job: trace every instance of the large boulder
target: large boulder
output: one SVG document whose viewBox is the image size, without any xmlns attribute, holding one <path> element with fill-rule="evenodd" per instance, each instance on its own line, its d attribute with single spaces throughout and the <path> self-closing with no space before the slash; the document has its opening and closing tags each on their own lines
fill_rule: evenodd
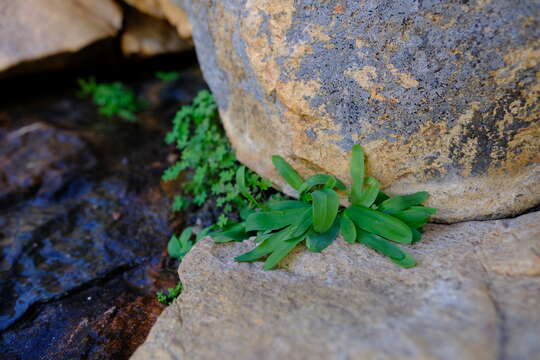
<svg viewBox="0 0 540 360">
<path fill-rule="evenodd" d="M 113 0 L 35 0 L 13 1 L 0 1 L 0 72 L 24 62 L 40 59 L 58 54 L 77 52 L 88 45 L 102 39 L 115 36 L 122 24 L 122 13 L 120 8 Z"/>
<path fill-rule="evenodd" d="M 428 2 L 378 1 L 271 1 L 228 1 L 182 0 L 192 24 L 195 44 L 205 77 L 217 99 L 224 125 L 241 161 L 283 186 L 270 161 L 270 154 L 282 154 L 304 173 L 329 172 L 347 180 L 349 150 L 354 143 L 361 143 L 368 153 L 368 171 L 382 182 L 383 186 L 391 195 L 425 189 L 432 194 L 429 204 L 440 209 L 437 219 L 445 222 L 502 217 L 515 214 L 540 203 L 540 101 L 540 3 L 523 0 L 483 0 Z"/>
<path fill-rule="evenodd" d="M 359 359 L 433 359 L 488 360 L 537 359 L 540 352 L 540 212 L 527 214 L 515 219 L 428 226 L 424 240 L 410 249 L 420 265 L 411 269 L 402 269 L 363 246 L 338 240 L 319 255 L 300 248 L 284 259 L 281 270 L 262 271 L 262 263 L 236 263 L 232 258 L 252 247 L 253 243 L 213 244 L 210 238 L 198 243 L 184 259 L 178 271 L 184 285 L 184 292 L 160 317 L 143 345 L 137 350 L 132 359 L 288 359 Z"/>
</svg>

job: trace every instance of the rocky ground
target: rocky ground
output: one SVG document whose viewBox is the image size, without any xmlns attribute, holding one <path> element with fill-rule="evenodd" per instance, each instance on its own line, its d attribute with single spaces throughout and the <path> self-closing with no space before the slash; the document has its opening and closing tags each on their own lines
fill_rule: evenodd
<svg viewBox="0 0 540 360">
<path fill-rule="evenodd" d="M 176 263 L 169 261 L 165 253 L 166 243 L 173 229 L 183 219 L 172 221 L 169 199 L 160 182 L 170 150 L 162 141 L 175 111 L 183 104 L 188 104 L 205 83 L 190 54 L 178 80 L 167 84 L 155 78 L 156 63 L 140 65 L 112 68 L 107 72 L 92 70 L 88 74 L 98 75 L 98 80 L 123 80 L 150 103 L 136 124 L 103 118 L 89 100 L 78 98 L 76 79 L 79 74 L 55 74 L 3 80 L 1 90 L 7 90 L 0 106 L 0 332 L 0 344 L 3 359 L 127 359 L 145 337 L 164 306 L 156 301 L 154 292 L 177 284 Z M 179 66 L 181 60 L 174 58 L 167 63 Z"/>
<path fill-rule="evenodd" d="M 253 247 L 252 243 L 215 244 L 209 238 L 197 244 L 184 259 L 178 271 L 184 285 L 184 292 L 159 318 L 144 345 L 139 348 L 132 359 L 304 359 L 414 359 L 511 360 L 539 359 L 540 348 L 540 212 L 534 212 L 512 219 L 427 226 L 424 240 L 412 247 L 411 252 L 418 261 L 418 266 L 411 269 L 400 268 L 371 250 L 357 244 L 347 244 L 340 238 L 319 255 L 300 248 L 286 259 L 279 270 L 263 271 L 261 263 L 235 263 L 233 258 Z"/>
</svg>

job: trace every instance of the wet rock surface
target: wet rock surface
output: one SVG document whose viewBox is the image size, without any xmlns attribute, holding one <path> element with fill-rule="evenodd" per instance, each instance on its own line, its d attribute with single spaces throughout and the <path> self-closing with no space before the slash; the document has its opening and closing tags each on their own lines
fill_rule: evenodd
<svg viewBox="0 0 540 360">
<path fill-rule="evenodd" d="M 176 285 L 175 263 L 168 260 L 165 251 L 167 240 L 173 230 L 168 196 L 161 186 L 160 179 L 169 150 L 162 141 L 175 111 L 183 104 L 188 104 L 205 83 L 194 65 L 181 72 L 179 80 L 166 84 L 157 80 L 150 72 L 131 76 L 126 82 L 150 103 L 148 109 L 141 113 L 136 124 L 125 123 L 120 120 L 101 118 L 91 101 L 78 98 L 75 79 L 65 80 L 66 85 L 51 86 L 35 84 L 31 91 L 20 91 L 0 105 L 0 285 L 0 344 L 5 359 L 58 359 L 63 358 L 118 359 L 127 358 L 143 340 L 163 306 L 155 300 L 155 291 Z M 117 80 L 123 73 L 119 71 L 112 76 Z"/>
</svg>

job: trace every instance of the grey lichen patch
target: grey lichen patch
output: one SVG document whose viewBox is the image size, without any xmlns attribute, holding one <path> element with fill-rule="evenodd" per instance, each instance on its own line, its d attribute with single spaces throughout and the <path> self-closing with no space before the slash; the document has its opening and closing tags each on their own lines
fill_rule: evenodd
<svg viewBox="0 0 540 360">
<path fill-rule="evenodd" d="M 300 43 L 309 43 L 313 52 L 304 56 L 297 71 L 282 67 L 281 80 L 301 81 L 318 80 L 322 85 L 320 91 L 310 99 L 311 106 L 339 126 L 342 138 L 370 140 L 382 137 L 391 140 L 400 137 L 405 141 L 419 130 L 420 126 L 433 121 L 445 122 L 451 128 L 473 102 L 493 104 L 496 99 L 504 96 L 504 89 L 499 89 L 490 73 L 504 65 L 502 50 L 507 51 L 525 46 L 534 35 L 540 38 L 540 28 L 524 30 L 516 22 L 527 15 L 537 17 L 540 12 L 540 6 L 526 1 L 493 1 L 480 6 L 474 1 L 464 4 L 457 2 L 405 2 L 387 1 L 374 3 L 353 1 L 335 2 L 302 0 L 295 2 L 296 9 L 291 27 L 286 32 L 290 49 Z M 313 24 L 323 26 L 331 38 L 325 42 L 311 36 L 308 29 Z"/>
<path fill-rule="evenodd" d="M 309 176 L 317 167 L 348 181 L 347 155 L 352 145 L 361 142 L 368 154 L 367 171 L 379 179 L 386 192 L 396 194 L 428 189 L 431 205 L 440 209 L 438 221 L 490 218 L 515 214 L 540 202 L 540 142 L 538 120 L 540 113 L 540 2 L 523 0 L 415 1 L 385 1 L 231 0 L 219 1 L 183 0 L 195 26 L 194 35 L 199 58 L 206 78 L 220 105 L 223 122 L 242 162 L 279 184 L 279 180 L 272 170 L 269 154 L 278 153 L 297 166 L 302 175 Z"/>
</svg>

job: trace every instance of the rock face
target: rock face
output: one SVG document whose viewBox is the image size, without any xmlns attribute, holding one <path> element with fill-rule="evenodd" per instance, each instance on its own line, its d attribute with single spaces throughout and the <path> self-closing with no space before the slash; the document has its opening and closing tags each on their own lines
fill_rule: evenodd
<svg viewBox="0 0 540 360">
<path fill-rule="evenodd" d="M 5 135 L 0 132 L 0 205 L 12 205 L 16 200 L 24 198 L 30 195 L 38 195 L 50 196 L 62 187 L 71 178 L 76 174 L 93 168 L 96 162 L 95 158 L 88 150 L 84 142 L 78 137 L 68 132 L 60 131 L 40 122 L 36 122 L 18 129 Z"/>
<path fill-rule="evenodd" d="M 123 0 L 127 3 L 136 8 L 140 11 L 160 19 L 166 19 L 177 28 L 178 33 L 180 37 L 185 40 L 190 40 L 192 31 L 187 15 L 180 4 L 180 0 Z"/>
<path fill-rule="evenodd" d="M 123 0 L 127 3 L 142 12 L 152 16 L 156 18 L 165 18 L 160 4 L 160 0 Z"/>
<path fill-rule="evenodd" d="M 75 0 L 71 1 L 57 0 L 26 0 L 24 1 L 1 1 L 0 6 L 0 72 L 22 62 L 34 60 L 61 53 L 75 52 L 96 41 L 105 38 L 114 36 L 120 28 L 122 23 L 122 13 L 119 7 L 113 0 Z"/>
<path fill-rule="evenodd" d="M 322 359 L 537 359 L 540 351 L 540 251 L 540 211 L 509 220 L 463 223 L 452 225 L 429 225 L 424 240 L 411 250 L 420 264 L 412 269 L 402 269 L 363 246 L 347 244 L 340 238 L 320 255 L 301 249 L 286 258 L 282 269 L 268 272 L 262 270 L 262 263 L 234 263 L 233 258 L 254 245 L 245 242 L 226 245 L 213 244 L 210 238 L 198 243 L 186 257 L 180 267 L 179 273 L 184 285 L 184 292 L 159 318 L 146 341 L 131 359 Z"/>
<path fill-rule="evenodd" d="M 348 179 L 348 152 L 353 144 L 361 143 L 368 153 L 368 171 L 380 180 L 389 193 L 396 194 L 427 189 L 432 195 L 429 204 L 440 209 L 438 220 L 450 222 L 472 219 L 495 218 L 517 213 L 540 203 L 540 101 L 540 3 L 523 0 L 479 0 L 446 2 L 352 1 L 236 1 L 214 2 L 198 0 L 182 0 L 194 28 L 194 41 L 205 76 L 219 103 L 222 120 L 242 162 L 283 186 L 271 166 L 270 154 L 282 154 L 305 174 L 325 171 Z"/>
<path fill-rule="evenodd" d="M 135 55 L 145 57 L 166 53 L 170 53 L 184 51 L 192 48 L 192 44 L 191 40 L 184 40 L 178 36 L 176 29 L 165 20 L 156 18 L 137 12 L 129 12 L 126 16 L 125 28 L 121 38 L 121 48 L 124 55 Z"/>
</svg>

